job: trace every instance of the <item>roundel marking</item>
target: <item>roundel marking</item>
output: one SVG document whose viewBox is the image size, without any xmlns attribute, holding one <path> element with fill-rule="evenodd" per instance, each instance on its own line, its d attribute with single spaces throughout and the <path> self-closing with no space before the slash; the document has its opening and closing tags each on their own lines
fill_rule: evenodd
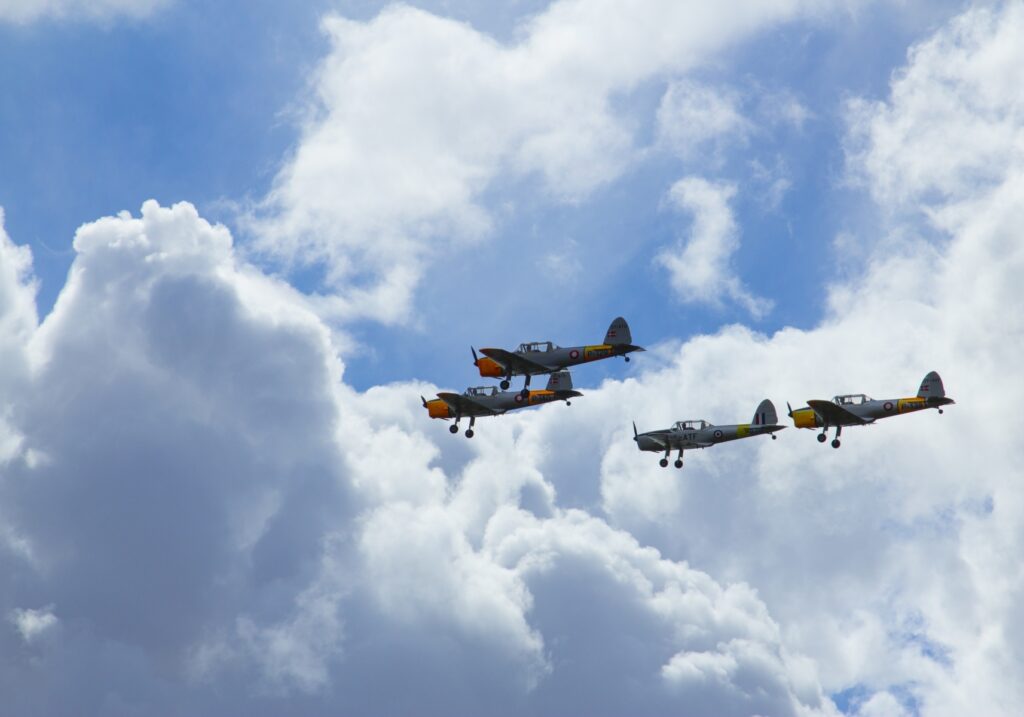
<svg viewBox="0 0 1024 717">
<path fill-rule="evenodd" d="M 517 393 L 514 399 L 516 403 L 520 403 L 524 400 L 522 394 Z"/>
<path fill-rule="evenodd" d="M 713 434 L 715 438 L 721 438 L 723 434 L 721 430 L 716 429 Z"/>
<path fill-rule="evenodd" d="M 577 359 L 580 355 L 578 350 L 574 349 L 573 348 L 570 352 L 570 358 L 573 359 Z"/>
<path fill-rule="evenodd" d="M 889 401 L 886 401 L 883 406 L 884 410 L 889 411 L 893 410 L 893 403 Z"/>
</svg>

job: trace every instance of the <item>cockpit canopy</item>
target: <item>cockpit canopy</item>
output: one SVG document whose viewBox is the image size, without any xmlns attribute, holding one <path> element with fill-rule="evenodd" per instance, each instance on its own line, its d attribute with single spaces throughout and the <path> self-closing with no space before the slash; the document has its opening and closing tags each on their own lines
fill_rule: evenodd
<svg viewBox="0 0 1024 717">
<path fill-rule="evenodd" d="M 842 406 L 847 405 L 860 405 L 873 400 L 864 394 L 852 394 L 850 395 L 840 395 L 834 397 L 834 402 L 838 405 Z"/>
<path fill-rule="evenodd" d="M 520 344 L 515 353 L 548 352 L 549 352 L 557 348 L 551 341 L 544 341 L 540 342 L 529 342 Z"/>
<path fill-rule="evenodd" d="M 484 386 L 480 387 L 471 387 L 466 389 L 465 395 L 476 397 L 485 397 L 497 395 L 498 391 L 497 387 L 493 386 Z"/>
<path fill-rule="evenodd" d="M 673 426 L 673 430 L 678 431 L 687 431 L 702 430 L 712 425 L 711 423 L 702 419 L 697 420 L 678 421 Z"/>
</svg>

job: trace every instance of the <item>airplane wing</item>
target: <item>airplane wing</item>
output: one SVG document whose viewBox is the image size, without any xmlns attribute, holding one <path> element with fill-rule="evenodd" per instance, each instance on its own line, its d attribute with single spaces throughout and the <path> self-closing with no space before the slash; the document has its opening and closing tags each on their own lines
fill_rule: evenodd
<svg viewBox="0 0 1024 717">
<path fill-rule="evenodd" d="M 470 417 L 475 416 L 498 415 L 500 412 L 486 406 L 471 399 L 464 395 L 455 393 L 439 392 L 438 397 L 446 403 L 456 415 Z"/>
<path fill-rule="evenodd" d="M 809 400 L 808 405 L 827 423 L 831 426 L 858 425 L 862 425 L 873 423 L 875 419 L 865 419 L 845 409 L 830 401 L 822 400 Z"/>
<path fill-rule="evenodd" d="M 496 361 L 506 368 L 510 368 L 515 372 L 519 374 L 529 374 L 548 373 L 553 370 L 548 367 L 530 360 L 526 359 L 519 355 L 502 349 L 486 348 L 481 348 L 481 353 Z"/>
</svg>

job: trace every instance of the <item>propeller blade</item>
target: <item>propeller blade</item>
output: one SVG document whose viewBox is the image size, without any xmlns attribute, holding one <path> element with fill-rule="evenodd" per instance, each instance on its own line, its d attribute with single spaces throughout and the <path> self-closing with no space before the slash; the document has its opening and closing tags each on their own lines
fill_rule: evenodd
<svg viewBox="0 0 1024 717">
<path fill-rule="evenodd" d="M 423 404 L 424 407 L 427 407 L 427 402 L 425 398 L 421 394 L 421 400 Z"/>
<path fill-rule="evenodd" d="M 477 352 L 476 352 L 474 347 L 471 346 L 471 349 L 474 361 L 474 365 L 478 364 L 478 357 Z"/>
<path fill-rule="evenodd" d="M 636 438 L 638 435 L 637 427 L 636 426 L 635 421 L 633 421 L 634 437 Z"/>
<path fill-rule="evenodd" d="M 793 414 L 793 412 L 792 408 L 789 402 L 787 400 L 787 404 L 788 414 L 791 418 Z"/>
</svg>

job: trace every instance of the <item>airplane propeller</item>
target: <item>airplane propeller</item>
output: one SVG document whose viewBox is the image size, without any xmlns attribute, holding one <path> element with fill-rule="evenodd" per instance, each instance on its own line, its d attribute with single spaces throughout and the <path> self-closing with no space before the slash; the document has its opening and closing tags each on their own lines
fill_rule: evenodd
<svg viewBox="0 0 1024 717">
<path fill-rule="evenodd" d="M 639 437 L 638 436 L 638 433 L 635 421 L 633 421 L 634 437 L 635 438 Z"/>
<path fill-rule="evenodd" d="M 424 407 L 427 407 L 427 402 L 425 398 L 421 394 L 421 400 L 423 404 Z"/>
<path fill-rule="evenodd" d="M 787 400 L 787 404 L 788 414 L 791 418 L 793 415 L 793 411 L 791 406 L 789 402 Z"/>
<path fill-rule="evenodd" d="M 471 349 L 474 361 L 474 365 L 477 365 L 479 359 L 474 347 L 471 346 Z"/>
</svg>

